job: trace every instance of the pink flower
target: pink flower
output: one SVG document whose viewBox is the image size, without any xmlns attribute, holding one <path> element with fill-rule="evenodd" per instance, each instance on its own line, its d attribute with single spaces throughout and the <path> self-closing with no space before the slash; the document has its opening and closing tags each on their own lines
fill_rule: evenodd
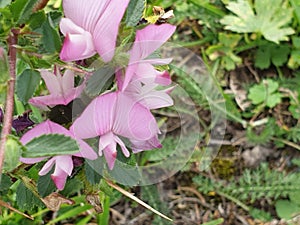
<svg viewBox="0 0 300 225">
<path fill-rule="evenodd" d="M 159 131 L 155 119 L 149 110 L 145 107 L 130 98 L 121 92 L 113 92 L 98 97 L 89 104 L 79 118 L 77 118 L 70 129 L 78 137 L 84 139 L 100 136 L 99 145 L 99 155 L 101 156 L 103 152 L 108 164 L 109 169 L 113 169 L 117 154 L 116 146 L 119 145 L 124 155 L 128 157 L 130 154 L 123 141 L 120 137 L 126 137 L 132 144 L 131 148 L 134 153 L 143 150 L 151 149 L 157 147 L 162 147 L 157 138 Z"/>
<path fill-rule="evenodd" d="M 168 89 L 158 90 L 156 89 L 159 85 L 153 82 L 153 83 L 149 82 L 145 82 L 145 83 L 139 80 L 135 80 L 135 81 L 130 82 L 127 87 L 123 92 L 123 93 L 141 104 L 149 109 L 157 109 L 165 107 L 172 106 L 173 105 L 173 101 L 171 97 L 169 96 L 170 92 L 174 89 L 174 87 L 166 88 Z"/>
<path fill-rule="evenodd" d="M 154 82 L 163 85 L 169 85 L 171 82 L 170 76 L 166 71 L 160 72 L 155 69 L 153 65 L 160 65 L 169 64 L 172 59 L 148 58 L 151 54 L 165 43 L 175 31 L 176 27 L 172 25 L 168 24 L 157 25 L 151 24 L 140 30 L 136 31 L 136 38 L 132 48 L 129 52 L 130 56 L 129 63 L 126 69 L 125 75 L 124 77 L 121 71 L 117 71 L 117 80 L 119 89 L 123 91 L 127 88 L 128 84 L 133 80 L 139 80 L 145 83 L 152 83 Z"/>
<path fill-rule="evenodd" d="M 73 168 L 73 163 L 72 156 L 81 157 L 93 160 L 97 158 L 97 155 L 91 147 L 87 143 L 80 139 L 76 138 L 72 132 L 61 126 L 48 120 L 36 126 L 32 129 L 25 133 L 20 140 L 23 145 L 29 142 L 33 139 L 44 134 L 62 134 L 66 136 L 70 137 L 76 140 L 81 150 L 78 153 L 70 155 L 58 155 L 53 157 L 45 163 L 39 173 L 40 176 L 46 175 L 52 168 L 55 163 L 55 168 L 54 173 L 50 176 L 58 189 L 61 190 L 64 188 L 66 182 L 67 176 L 71 175 Z M 20 161 L 24 163 L 31 164 L 39 162 L 48 158 L 46 157 L 41 157 L 37 158 L 21 158 Z"/>
<path fill-rule="evenodd" d="M 61 20 L 60 27 L 61 32 L 64 34 L 65 38 L 63 46 L 60 54 L 60 58 L 65 61 L 73 61 L 92 57 L 97 51 L 104 61 L 107 62 L 111 60 L 114 54 L 119 25 L 128 4 L 130 0 L 84 0 L 86 1 L 78 0 L 63 0 L 63 6 L 65 17 Z"/>
<path fill-rule="evenodd" d="M 54 74 L 46 70 L 41 70 L 41 75 L 44 80 L 49 91 L 51 95 L 34 97 L 29 100 L 29 103 L 38 107 L 45 109 L 49 106 L 52 107 L 56 105 L 66 105 L 76 98 L 80 95 L 85 86 L 85 82 L 78 86 L 79 87 L 74 87 L 74 72 L 70 70 L 66 70 L 63 76 L 57 69 L 57 74 Z"/>
</svg>

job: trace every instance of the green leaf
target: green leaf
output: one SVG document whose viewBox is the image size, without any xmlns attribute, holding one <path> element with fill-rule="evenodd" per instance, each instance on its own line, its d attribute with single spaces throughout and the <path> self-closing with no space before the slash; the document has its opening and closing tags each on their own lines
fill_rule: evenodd
<svg viewBox="0 0 300 225">
<path fill-rule="evenodd" d="M 56 190 L 56 187 L 54 183 L 51 178 L 51 174 L 53 173 L 53 168 L 49 173 L 43 176 L 39 176 L 37 183 L 37 187 L 39 194 L 41 197 L 45 197 L 47 196 Z"/>
<path fill-rule="evenodd" d="M 19 209 L 20 208 L 22 210 L 32 210 L 35 206 L 42 207 L 45 205 L 41 202 L 41 200 L 36 197 L 23 183 L 20 183 L 16 191 L 16 201 Z"/>
<path fill-rule="evenodd" d="M 49 224 L 60 224 L 57 222 L 64 220 L 68 218 L 75 218 L 92 208 L 94 207 L 90 205 L 80 205 L 74 208 L 73 206 L 70 210 L 66 211 L 65 211 L 57 217 L 55 219 L 51 220 Z"/>
<path fill-rule="evenodd" d="M 41 157 L 54 156 L 58 155 L 73 154 L 79 152 L 79 147 L 76 141 L 70 137 L 64 135 L 58 134 L 48 134 L 46 135 L 42 135 L 33 139 L 25 145 L 26 149 L 27 150 L 22 153 L 22 157 L 30 158 Z"/>
<path fill-rule="evenodd" d="M 290 53 L 290 47 L 287 45 L 278 45 L 271 43 L 267 43 L 267 44 L 259 46 L 259 47 L 256 53 L 255 64 L 255 66 L 261 69 L 266 69 L 270 67 L 271 63 L 276 66 L 281 66 L 285 63 L 287 62 L 289 53 Z"/>
<path fill-rule="evenodd" d="M 280 218 L 288 220 L 300 213 L 300 206 L 293 202 L 286 200 L 278 200 L 275 205 L 277 214 Z"/>
<path fill-rule="evenodd" d="M 16 88 L 17 95 L 20 101 L 24 104 L 26 104 L 31 97 L 32 97 L 35 90 L 38 85 L 39 85 L 41 77 L 39 72 L 34 70 L 28 69 L 27 69 L 23 71 L 22 74 L 17 77 L 17 81 Z"/>
<path fill-rule="evenodd" d="M 223 17 L 220 21 L 224 26 L 225 24 L 225 29 L 240 33 L 256 33 L 261 34 L 268 40 L 273 42 L 278 43 L 283 40 L 288 40 L 288 35 L 294 34 L 294 30 L 290 27 L 287 27 L 292 18 L 293 9 L 287 6 L 284 0 L 255 0 L 253 8 L 249 0 L 239 0 L 236 2 L 230 2 L 227 7 L 227 9 L 234 13 L 237 16 L 231 15 L 227 15 Z"/>
<path fill-rule="evenodd" d="M 298 0 L 290 0 L 290 2 L 294 10 L 294 12 L 298 21 L 298 24 L 300 24 L 300 1 Z"/>
<path fill-rule="evenodd" d="M 32 30 L 36 30 L 41 27 L 46 20 L 47 19 L 46 15 L 44 11 L 39 11 L 31 15 L 30 20 L 29 18 L 28 24 Z"/>
<path fill-rule="evenodd" d="M 15 0 L 11 6 L 11 11 L 15 21 L 18 23 L 16 24 L 21 24 L 25 23 L 33 12 L 33 10 L 36 4 L 39 0 Z"/>
<path fill-rule="evenodd" d="M 300 204 L 300 191 L 295 191 L 297 192 L 291 192 L 289 193 L 289 197 L 291 201 L 292 202 L 298 204 L 300 207 L 299 202 Z"/>
<path fill-rule="evenodd" d="M 215 45 L 211 45 L 211 46 L 207 48 L 206 53 L 209 56 L 210 60 L 215 60 L 219 58 L 221 58 L 221 63 L 224 68 L 229 71 L 234 69 L 236 64 L 240 64 L 243 60 L 233 52 L 233 51 L 238 44 L 241 39 L 241 35 L 233 34 L 219 33 L 218 35 L 219 43 Z"/>
<path fill-rule="evenodd" d="M 10 1 L 12 0 L 1 0 L 0 3 L 0 8 L 4 8 L 5 7 L 12 2 Z"/>
<path fill-rule="evenodd" d="M 5 175 L 6 174 L 1 174 L 0 177 L 0 193 L 2 196 L 6 194 L 12 184 L 13 184 L 9 176 Z"/>
<path fill-rule="evenodd" d="M 141 198 L 142 200 L 147 202 L 152 207 L 159 211 L 165 213 L 163 214 L 168 214 L 169 212 L 166 202 L 162 201 L 160 197 L 160 194 L 158 190 L 157 186 L 153 185 L 148 185 L 150 186 L 142 186 L 141 188 L 141 192 L 142 196 Z M 153 222 L 151 223 L 154 225 L 160 225 L 173 224 L 170 222 L 171 223 L 166 222 L 166 220 L 161 217 L 155 216 L 155 218 Z"/>
<path fill-rule="evenodd" d="M 251 216 L 256 219 L 264 222 L 271 221 L 272 217 L 270 213 L 262 210 L 260 210 L 256 208 L 251 208 L 249 213 L 250 213 Z"/>
<path fill-rule="evenodd" d="M 95 160 L 86 160 L 85 163 L 85 172 L 86 178 L 91 184 L 96 185 L 94 184 L 99 184 L 102 178 L 103 171 L 105 162 L 103 158 L 104 157 L 100 157 Z"/>
<path fill-rule="evenodd" d="M 263 80 L 260 84 L 252 86 L 249 90 L 248 98 L 252 101 L 253 104 L 257 105 L 263 103 L 265 103 L 268 107 L 272 108 L 276 105 L 281 102 L 282 95 L 281 94 L 277 92 L 279 86 L 278 82 L 274 81 L 270 79 L 265 79 L 267 80 Z"/>
<path fill-rule="evenodd" d="M 73 195 L 74 194 L 78 193 L 83 187 L 83 182 L 75 177 L 71 179 L 68 179 L 63 190 L 60 193 L 64 196 L 68 197 Z"/>
<path fill-rule="evenodd" d="M 150 151 L 147 151 L 143 152 L 143 156 L 142 159 L 145 160 L 155 162 L 165 160 L 167 160 L 170 155 L 172 155 L 173 152 L 174 154 L 174 149 L 175 149 L 178 142 L 179 141 L 172 137 L 166 137 L 163 142 L 163 144 L 162 142 L 163 148 L 159 149 L 154 149 Z"/>
<path fill-rule="evenodd" d="M 224 223 L 224 219 L 222 218 L 218 218 L 220 219 L 216 219 L 209 222 L 204 223 L 201 225 L 220 225 Z"/>
<path fill-rule="evenodd" d="M 42 28 L 42 35 L 43 33 L 42 40 L 43 44 L 48 53 L 54 53 L 60 51 L 61 45 L 61 40 L 58 32 L 54 25 L 51 17 L 49 13 L 47 16 L 47 20 L 43 23 Z"/>
<path fill-rule="evenodd" d="M 87 82 L 86 91 L 88 95 L 93 96 L 97 96 L 111 86 L 112 83 L 114 78 L 114 69 L 108 66 L 103 66 L 105 67 L 102 67 L 96 71 L 94 73 Z"/>
<path fill-rule="evenodd" d="M 138 184 L 138 183 L 142 178 L 140 172 L 139 174 L 139 169 L 136 164 L 135 156 L 132 153 L 129 158 L 127 158 L 119 151 L 117 155 L 117 159 L 114 166 L 113 170 L 109 171 L 108 171 L 110 176 L 119 183 L 124 184 L 122 185 L 133 186 Z"/>
<path fill-rule="evenodd" d="M 146 0 L 131 0 L 128 5 L 126 13 L 126 17 L 125 21 L 127 26 L 136 26 L 140 20 L 142 18 L 146 3 Z"/>
<path fill-rule="evenodd" d="M 22 146 L 18 141 L 13 138 L 9 138 L 6 143 L 5 154 L 3 169 L 3 170 L 7 172 L 11 171 L 17 167 L 20 163 L 21 150 Z"/>
</svg>

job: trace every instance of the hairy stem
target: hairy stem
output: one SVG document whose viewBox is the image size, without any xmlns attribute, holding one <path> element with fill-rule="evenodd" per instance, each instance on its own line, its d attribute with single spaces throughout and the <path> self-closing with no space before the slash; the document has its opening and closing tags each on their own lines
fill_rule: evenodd
<svg viewBox="0 0 300 225">
<path fill-rule="evenodd" d="M 9 47 L 9 53 L 8 51 L 9 59 L 9 66 L 10 78 L 8 81 L 7 93 L 6 100 L 4 117 L 3 126 L 1 135 L 0 148 L 0 174 L 1 176 L 4 159 L 4 158 L 6 142 L 8 138 L 8 136 L 11 132 L 13 114 L 14 106 L 14 92 L 16 76 L 16 57 L 17 51 L 15 47 L 13 46 L 17 44 L 19 30 L 15 29 L 12 29 L 10 34 L 7 40 Z"/>
</svg>

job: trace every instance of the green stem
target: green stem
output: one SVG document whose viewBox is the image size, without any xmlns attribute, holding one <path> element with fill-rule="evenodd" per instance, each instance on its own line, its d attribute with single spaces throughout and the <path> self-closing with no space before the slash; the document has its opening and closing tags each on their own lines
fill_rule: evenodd
<svg viewBox="0 0 300 225">
<path fill-rule="evenodd" d="M 207 43 L 208 43 L 214 39 L 211 37 L 206 37 L 200 40 L 188 42 L 179 42 L 174 44 L 179 45 L 183 47 L 191 47 L 203 45 Z"/>
<path fill-rule="evenodd" d="M 224 197 L 230 200 L 238 205 L 245 210 L 248 211 L 251 209 L 243 203 L 237 199 L 221 191 L 217 191 L 217 195 L 218 193 L 219 195 Z"/>
</svg>

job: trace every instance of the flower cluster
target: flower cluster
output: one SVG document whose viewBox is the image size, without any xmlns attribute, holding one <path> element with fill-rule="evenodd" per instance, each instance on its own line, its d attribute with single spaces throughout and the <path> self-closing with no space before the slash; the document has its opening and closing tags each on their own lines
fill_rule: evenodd
<svg viewBox="0 0 300 225">
<path fill-rule="evenodd" d="M 124 68 L 116 66 L 115 71 L 117 86 L 117 90 L 105 93 L 95 98 L 75 120 L 68 130 L 61 125 L 48 120 L 36 126 L 23 135 L 21 141 L 24 145 L 37 136 L 54 133 L 66 135 L 76 140 L 80 148 L 79 153 L 72 155 L 57 155 L 48 160 L 40 171 L 38 175 L 46 175 L 55 163 L 55 170 L 51 176 L 58 189 L 63 189 L 67 178 L 73 172 L 73 157 L 80 157 L 93 160 L 100 156 L 104 155 L 109 169 L 113 170 L 117 155 L 117 146 L 119 146 L 122 152 L 126 157 L 130 157 L 130 149 L 133 153 L 162 147 L 158 139 L 159 129 L 155 119 L 150 110 L 169 106 L 174 103 L 169 95 L 173 87 L 157 90 L 157 86 L 167 86 L 171 84 L 171 78 L 167 71 L 159 71 L 155 69 L 154 65 L 165 65 L 171 62 L 171 59 L 153 58 L 152 54 L 166 42 L 175 31 L 175 26 L 168 24 L 155 25 L 150 24 L 136 31 L 136 37 L 131 49 L 127 52 L 129 59 L 128 65 Z M 130 0 L 88 0 L 84 1 L 74 0 L 63 0 L 63 8 L 65 16 L 60 23 L 60 29 L 65 38 L 60 54 L 61 60 L 68 62 L 86 59 L 98 53 L 104 63 L 110 63 L 114 57 L 119 26 Z M 88 77 L 78 86 L 74 87 L 74 71 L 66 70 L 63 76 L 57 68 L 54 73 L 44 70 L 40 72 L 50 93 L 50 95 L 34 97 L 28 102 L 43 109 L 60 105 L 67 105 L 80 95 L 85 88 Z M 99 137 L 99 146 L 97 154 L 83 139 Z M 47 159 L 43 158 L 20 158 L 23 163 L 34 163 Z M 124 139 L 127 139 L 129 144 L 125 145 Z"/>
</svg>

